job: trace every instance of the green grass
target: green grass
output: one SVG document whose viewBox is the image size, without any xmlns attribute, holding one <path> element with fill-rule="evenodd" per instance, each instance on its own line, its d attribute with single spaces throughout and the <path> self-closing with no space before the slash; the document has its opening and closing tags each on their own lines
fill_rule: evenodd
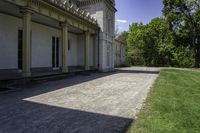
<svg viewBox="0 0 200 133">
<path fill-rule="evenodd" d="M 162 70 L 159 77 L 156 81 L 149 95 L 143 108 L 139 114 L 137 119 L 129 128 L 128 133 L 200 133 L 200 72 L 194 71 L 190 71 L 168 70 Z"/>
</svg>

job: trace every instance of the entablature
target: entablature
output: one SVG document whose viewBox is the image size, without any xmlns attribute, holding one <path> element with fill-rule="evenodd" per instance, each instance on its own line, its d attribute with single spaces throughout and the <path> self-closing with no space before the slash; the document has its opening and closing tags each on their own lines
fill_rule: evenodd
<svg viewBox="0 0 200 133">
<path fill-rule="evenodd" d="M 106 3 L 106 4 L 109 8 L 110 9 L 114 12 L 118 11 L 117 10 L 115 7 L 115 1 L 113 0 L 76 0 L 78 1 L 77 4 L 79 7 L 88 5 L 93 4 L 100 2 L 102 2 Z"/>
<path fill-rule="evenodd" d="M 3 0 L 9 2 L 18 6 L 22 8 L 26 8 L 33 11 L 34 12 L 48 17 L 52 19 L 56 20 L 60 22 L 67 22 L 68 24 L 80 29 L 84 31 L 91 30 L 94 32 L 98 29 L 98 27 L 97 20 L 91 17 L 89 14 L 82 10 L 73 8 L 74 7 L 68 7 L 66 4 L 65 6 L 57 2 L 63 0 L 56 0 L 56 3 L 55 0 Z"/>
</svg>

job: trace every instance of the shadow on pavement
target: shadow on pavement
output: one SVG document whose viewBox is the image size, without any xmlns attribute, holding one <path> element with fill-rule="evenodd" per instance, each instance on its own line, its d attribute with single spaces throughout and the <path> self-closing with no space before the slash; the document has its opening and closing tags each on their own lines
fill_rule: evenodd
<svg viewBox="0 0 200 133">
<path fill-rule="evenodd" d="M 86 82 L 107 76 L 120 73 L 151 74 L 158 74 L 159 71 L 132 70 L 119 70 L 119 71 L 104 73 L 94 73 L 89 76 L 85 76 L 81 75 L 69 78 L 56 81 L 50 81 L 46 82 L 42 81 L 32 85 L 27 89 L 22 89 L 16 92 L 12 92 L 7 94 L 0 94 L 0 133 L 121 133 L 126 130 L 130 123 L 134 121 L 133 119 L 126 118 L 115 116 L 106 115 L 97 113 L 78 110 L 71 109 L 67 108 L 52 106 L 23 100 L 23 99 L 34 96 L 68 87 Z"/>
<path fill-rule="evenodd" d="M 128 126 L 133 120 L 125 118 L 94 113 L 77 110 L 52 106 L 29 102 L 20 100 L 21 101 L 15 101 L 15 103 L 4 103 L 3 106 L 1 102 L 0 117 L 1 121 L 0 122 L 0 132 L 3 133 L 121 133 L 125 131 Z"/>
<path fill-rule="evenodd" d="M 119 70 L 116 72 L 121 73 L 128 73 L 141 74 L 159 74 L 160 72 L 160 70 Z"/>
</svg>

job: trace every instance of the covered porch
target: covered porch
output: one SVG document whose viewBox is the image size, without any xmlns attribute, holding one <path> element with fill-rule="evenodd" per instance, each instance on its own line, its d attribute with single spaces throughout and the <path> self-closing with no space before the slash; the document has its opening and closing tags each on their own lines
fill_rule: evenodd
<svg viewBox="0 0 200 133">
<path fill-rule="evenodd" d="M 68 11 L 67 5 L 63 6 L 53 1 L 28 1 L 25 4 L 24 1 L 16 1 L 4 0 L 0 2 L 0 13 L 2 21 L 1 27 L 11 27 L 13 31 L 9 30 L 5 31 L 8 35 L 12 32 L 17 33 L 4 39 L 16 39 L 10 45 L 16 46 L 10 51 L 15 51 L 12 57 L 7 58 L 13 60 L 13 65 L 12 63 L 4 66 L 0 66 L 0 80 L 12 78 L 30 77 L 46 75 L 53 74 L 61 74 L 80 71 L 86 71 L 91 70 L 98 69 L 98 27 L 95 21 L 89 16 L 87 16 L 84 12 L 78 16 L 77 12 L 81 12 L 75 9 Z M 6 59 L 1 59 L 1 61 L 6 63 Z M 11 50 L 5 49 L 4 50 L 5 53 Z M 4 41 L 0 42 L 4 45 Z M 13 23 L 6 23 L 11 22 Z"/>
</svg>

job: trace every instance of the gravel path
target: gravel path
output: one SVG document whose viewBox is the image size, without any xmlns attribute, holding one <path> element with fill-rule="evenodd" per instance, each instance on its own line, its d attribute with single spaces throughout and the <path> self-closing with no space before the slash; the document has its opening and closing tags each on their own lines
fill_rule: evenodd
<svg viewBox="0 0 200 133">
<path fill-rule="evenodd" d="M 61 80 L 46 82 L 31 88 L 7 94 L 0 94 L 0 133 L 120 133 L 133 121 L 137 111 L 141 108 L 142 104 L 145 99 L 150 88 L 158 75 L 159 69 L 155 68 L 125 68 L 116 72 L 91 74 L 90 76 L 77 76 Z"/>
</svg>

